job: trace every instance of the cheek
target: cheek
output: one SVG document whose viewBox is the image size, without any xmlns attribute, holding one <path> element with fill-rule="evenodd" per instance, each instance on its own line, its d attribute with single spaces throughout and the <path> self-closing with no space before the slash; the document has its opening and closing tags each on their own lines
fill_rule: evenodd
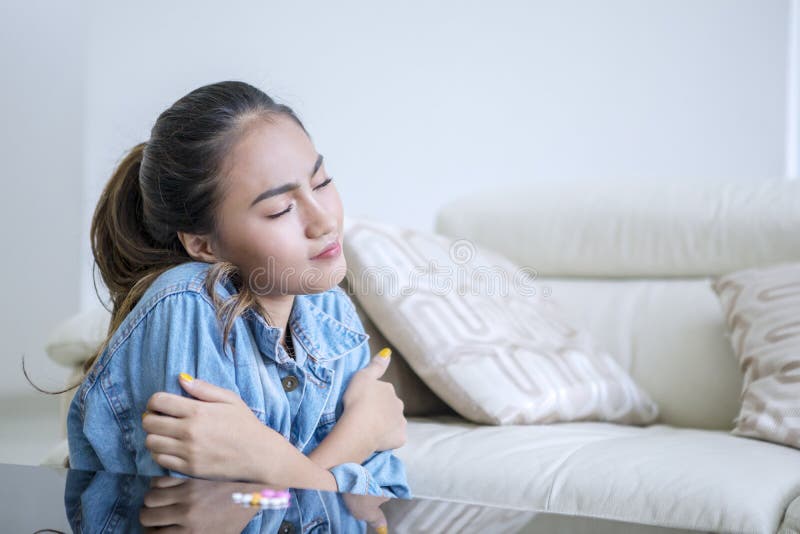
<svg viewBox="0 0 800 534">
<path fill-rule="evenodd" d="M 244 221 L 237 225 L 226 228 L 224 236 L 224 244 L 222 248 L 225 252 L 225 258 L 245 270 L 249 270 L 264 263 L 265 258 L 278 255 L 283 245 L 280 241 L 284 233 L 277 231 L 271 232 L 268 222 L 255 219 Z"/>
</svg>

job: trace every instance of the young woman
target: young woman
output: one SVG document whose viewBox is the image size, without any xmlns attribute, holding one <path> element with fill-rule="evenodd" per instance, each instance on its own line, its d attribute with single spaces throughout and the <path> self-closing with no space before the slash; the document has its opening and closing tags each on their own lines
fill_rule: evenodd
<svg viewBox="0 0 800 534">
<path fill-rule="evenodd" d="M 149 140 L 134 147 L 114 172 L 95 209 L 91 231 L 94 258 L 114 304 L 108 338 L 88 364 L 67 416 L 71 468 L 78 469 L 255 481 L 282 487 L 301 487 L 389 497 L 410 497 L 404 466 L 391 451 L 405 442 L 403 407 L 391 384 L 378 380 L 388 364 L 388 357 L 370 357 L 366 335 L 348 295 L 339 286 L 347 267 L 341 251 L 343 212 L 339 194 L 307 132 L 293 111 L 249 84 L 229 81 L 200 87 L 180 99 L 158 117 Z"/>
</svg>

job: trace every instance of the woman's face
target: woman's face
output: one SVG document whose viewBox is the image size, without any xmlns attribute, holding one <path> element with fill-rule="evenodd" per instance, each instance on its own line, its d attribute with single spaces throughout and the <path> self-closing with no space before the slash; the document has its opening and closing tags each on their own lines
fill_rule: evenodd
<svg viewBox="0 0 800 534">
<path fill-rule="evenodd" d="M 218 214 L 218 232 L 211 244 L 217 258 L 231 262 L 239 268 L 253 291 L 260 295 L 305 294 L 323 292 L 338 284 L 345 276 L 346 264 L 342 250 L 343 209 L 339 194 L 313 144 L 299 125 L 284 115 L 273 115 L 271 121 L 254 119 L 240 136 L 223 164 L 222 199 Z M 337 244 L 338 250 L 321 258 L 314 258 L 331 244 Z"/>
</svg>

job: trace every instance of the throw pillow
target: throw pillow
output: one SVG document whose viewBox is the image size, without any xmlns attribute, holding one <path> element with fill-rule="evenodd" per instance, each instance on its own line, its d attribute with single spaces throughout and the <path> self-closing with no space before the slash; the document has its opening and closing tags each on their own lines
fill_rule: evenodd
<svg viewBox="0 0 800 534">
<path fill-rule="evenodd" d="M 353 277 L 353 294 L 373 322 L 403 356 L 422 381 L 458 413 L 471 421 L 489 424 L 528 424 L 588 420 L 608 421 L 629 424 L 647 424 L 657 419 L 658 407 L 609 354 L 596 347 L 586 332 L 579 331 L 568 324 L 552 301 L 535 294 L 535 273 L 517 266 L 499 254 L 477 247 L 465 239 L 453 240 L 446 237 L 360 219 L 351 219 L 345 229 L 344 248 L 349 271 Z"/>
<path fill-rule="evenodd" d="M 735 421 L 734 434 L 760 439 L 800 448 L 800 263 L 784 263 L 770 267 L 749 269 L 714 278 L 713 287 L 721 301 L 729 329 L 734 350 L 738 357 L 744 375 L 740 412 Z"/>
<path fill-rule="evenodd" d="M 375 354 L 385 347 L 389 347 L 392 351 L 389 367 L 380 379 L 393 384 L 397 396 L 404 402 L 404 413 L 405 417 L 440 415 L 444 414 L 451 415 L 455 412 L 432 391 L 413 371 L 400 353 L 385 337 L 377 328 L 366 313 L 358 300 L 353 295 L 350 280 L 352 273 L 348 271 L 347 275 L 339 285 L 351 298 L 365 331 L 369 336 L 368 342 L 371 354 Z"/>
</svg>

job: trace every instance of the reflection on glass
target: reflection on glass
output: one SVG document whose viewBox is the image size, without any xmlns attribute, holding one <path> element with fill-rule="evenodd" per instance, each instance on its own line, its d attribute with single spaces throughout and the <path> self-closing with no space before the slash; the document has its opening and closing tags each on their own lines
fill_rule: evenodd
<svg viewBox="0 0 800 534">
<path fill-rule="evenodd" d="M 379 507 L 388 498 L 300 489 L 289 489 L 289 504 L 283 508 L 263 508 L 259 506 L 247 506 L 234 502 L 232 494 L 261 492 L 266 486 L 254 484 L 186 478 L 148 477 L 97 472 L 69 470 L 65 490 L 65 504 L 68 521 L 73 531 L 82 533 L 178 531 L 220 533 L 233 533 L 276 532 L 287 533 L 330 532 L 363 533 L 367 531 L 367 521 L 376 526 L 385 519 Z"/>
</svg>

